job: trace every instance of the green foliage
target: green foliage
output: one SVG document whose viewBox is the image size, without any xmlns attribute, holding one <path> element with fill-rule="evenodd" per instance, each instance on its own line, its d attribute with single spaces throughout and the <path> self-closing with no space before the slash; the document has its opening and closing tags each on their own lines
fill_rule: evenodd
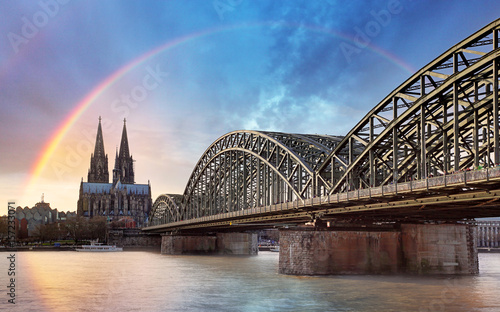
<svg viewBox="0 0 500 312">
<path fill-rule="evenodd" d="M 65 242 L 77 243 L 82 240 L 94 240 L 98 239 L 101 241 L 105 240 L 106 234 L 106 218 L 102 217 L 96 217 L 90 220 L 80 216 L 76 216 L 68 219 L 62 222 L 46 224 L 37 226 L 34 232 L 34 236 L 38 238 L 39 241 L 46 242 L 50 245 L 55 241 L 61 242 L 63 244 L 68 244 Z"/>
<path fill-rule="evenodd" d="M 39 240 L 43 242 L 46 241 L 52 242 L 53 241 L 61 238 L 65 235 L 64 227 L 61 226 L 61 223 L 51 223 L 49 224 L 45 224 L 39 225 L 35 228 L 34 235 L 35 236 L 39 238 Z"/>
<path fill-rule="evenodd" d="M 86 217 L 77 216 L 76 217 L 70 218 L 66 221 L 65 225 L 68 232 L 68 236 L 76 241 L 85 239 L 96 240 L 94 239 L 104 240 L 106 233 L 106 217 L 97 217 L 90 219 L 84 218 Z"/>
<path fill-rule="evenodd" d="M 2 240 L 8 236 L 8 218 L 6 217 L 1 217 L 0 220 L 0 240 Z"/>
</svg>

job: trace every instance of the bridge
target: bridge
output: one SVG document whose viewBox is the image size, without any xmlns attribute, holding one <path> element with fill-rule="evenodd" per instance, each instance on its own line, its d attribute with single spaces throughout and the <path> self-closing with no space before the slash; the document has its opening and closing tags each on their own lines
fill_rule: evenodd
<svg viewBox="0 0 500 312">
<path fill-rule="evenodd" d="M 209 146 L 196 165 L 182 195 L 160 195 L 154 203 L 149 224 L 143 231 L 165 233 L 190 234 L 238 232 L 280 225 L 289 228 L 311 224 L 314 230 L 301 228 L 290 236 L 291 230 L 282 232 L 282 243 L 292 256 L 294 239 L 307 236 L 311 240 L 330 241 L 335 230 L 363 229 L 366 234 L 352 234 L 351 242 L 372 241 L 374 233 L 393 233 L 377 235 L 379 246 L 383 235 L 389 235 L 400 249 L 382 252 L 404 260 L 406 268 L 417 264 L 416 272 L 423 272 L 421 246 L 428 252 L 430 240 L 462 242 L 469 247 L 455 256 L 465 258 L 466 265 L 459 261 L 442 259 L 436 254 L 451 246 L 435 251 L 431 259 L 424 259 L 431 271 L 454 273 L 474 273 L 477 269 L 477 255 L 474 263 L 474 229 L 470 222 L 473 218 L 500 216 L 500 161 L 498 64 L 499 60 L 498 35 L 500 20 L 496 20 L 452 47 L 414 74 L 377 104 L 344 136 L 299 134 L 259 131 L 235 131 L 222 136 Z M 313 263 L 313 259 L 303 260 L 304 253 L 294 250 L 301 257 L 293 259 L 280 255 L 280 272 L 295 274 L 296 270 L 284 269 L 292 260 Z M 408 247 L 418 234 L 414 255 L 408 255 Z M 401 264 L 395 259 L 388 270 L 398 271 Z M 370 256 L 380 257 L 382 251 L 369 249 Z M 332 259 L 332 254 L 325 251 L 322 256 Z M 314 250 L 330 248 L 323 244 Z M 324 272 L 316 267 L 311 273 Z M 299 270 L 298 274 L 311 272 Z"/>
</svg>

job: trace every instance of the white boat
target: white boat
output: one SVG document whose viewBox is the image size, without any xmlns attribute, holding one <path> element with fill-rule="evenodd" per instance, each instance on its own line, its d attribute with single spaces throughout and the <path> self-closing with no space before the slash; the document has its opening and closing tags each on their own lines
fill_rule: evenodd
<svg viewBox="0 0 500 312">
<path fill-rule="evenodd" d="M 101 243 L 93 243 L 92 241 L 91 245 L 82 245 L 81 248 L 77 248 L 74 250 L 81 252 L 108 252 L 119 251 L 123 251 L 123 248 L 119 247 L 117 247 L 114 245 L 104 245 Z"/>
</svg>

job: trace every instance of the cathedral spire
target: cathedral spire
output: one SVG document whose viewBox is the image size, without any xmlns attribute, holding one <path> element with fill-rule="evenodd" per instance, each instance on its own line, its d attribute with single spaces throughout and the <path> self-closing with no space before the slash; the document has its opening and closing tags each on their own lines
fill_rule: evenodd
<svg viewBox="0 0 500 312">
<path fill-rule="evenodd" d="M 128 141 L 126 127 L 126 119 L 124 119 L 124 123 L 123 128 L 121 141 L 120 146 L 119 157 L 122 158 L 126 158 L 130 157 Z"/>
<path fill-rule="evenodd" d="M 95 157 L 104 157 L 105 155 L 104 147 L 102 130 L 101 123 L 101 116 L 99 116 L 99 120 L 98 129 L 96 137 L 96 141 L 95 145 L 94 154 Z"/>
<path fill-rule="evenodd" d="M 118 164 L 118 146 L 116 146 L 115 162 L 115 168 L 113 169 L 119 169 Z"/>
<path fill-rule="evenodd" d="M 127 184 L 131 184 L 135 183 L 134 176 L 133 160 L 130 154 L 127 135 L 126 126 L 126 119 L 124 119 L 124 122 L 119 152 L 115 161 L 115 168 L 113 171 L 113 183 L 115 183 L 119 180 L 123 183 Z"/>
<path fill-rule="evenodd" d="M 108 160 L 107 155 L 105 154 L 103 138 L 101 123 L 101 116 L 99 116 L 99 121 L 94 152 L 91 156 L 91 160 L 90 167 L 88 174 L 88 182 L 101 183 L 109 183 Z"/>
</svg>

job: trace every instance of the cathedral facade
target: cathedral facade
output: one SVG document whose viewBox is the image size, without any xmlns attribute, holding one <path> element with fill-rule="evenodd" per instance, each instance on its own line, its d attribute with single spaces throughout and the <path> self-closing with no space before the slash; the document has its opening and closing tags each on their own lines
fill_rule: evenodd
<svg viewBox="0 0 500 312">
<path fill-rule="evenodd" d="M 90 164 L 90 168 L 88 172 L 87 182 L 83 182 L 83 177 L 80 186 L 79 197 L 77 205 L 77 215 L 91 218 L 97 216 L 105 216 L 109 221 L 133 220 L 137 226 L 141 226 L 147 221 L 152 205 L 151 188 L 150 184 L 135 184 L 133 159 L 129 149 L 126 127 L 126 119 L 124 123 L 119 151 L 116 152 L 115 163 L 112 173 L 112 183 L 109 183 L 108 157 L 105 153 L 101 123 L 101 119 L 99 116 L 99 121 L 94 152 L 91 156 Z"/>
</svg>

